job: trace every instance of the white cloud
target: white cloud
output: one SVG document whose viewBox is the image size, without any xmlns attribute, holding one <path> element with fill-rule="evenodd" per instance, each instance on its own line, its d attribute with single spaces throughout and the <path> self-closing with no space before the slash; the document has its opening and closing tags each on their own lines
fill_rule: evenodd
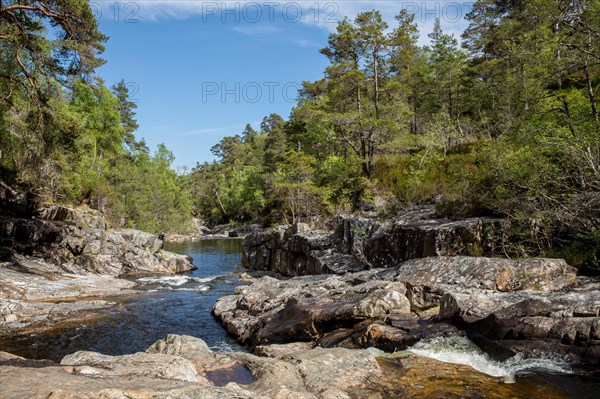
<svg viewBox="0 0 600 399">
<path fill-rule="evenodd" d="M 394 17 L 403 9 L 415 14 L 415 19 L 421 31 L 421 43 L 427 42 L 427 34 L 432 30 L 434 18 L 439 17 L 446 32 L 454 33 L 458 38 L 468 23 L 463 19 L 474 1 L 417 0 L 413 1 L 397 1 L 393 0 L 376 2 L 359 0 L 340 0 L 336 1 L 320 0 L 298 0 L 294 1 L 270 0 L 249 1 L 245 0 L 232 1 L 180 0 L 143 0 L 116 2 L 112 0 L 92 0 L 90 3 L 97 16 L 119 22 L 178 20 L 194 18 L 201 18 L 203 23 L 215 22 L 231 25 L 266 24 L 297 23 L 314 26 L 331 32 L 335 31 L 337 23 L 346 16 L 352 20 L 359 12 L 378 9 L 391 27 L 395 25 Z M 236 27 L 240 30 L 247 29 Z"/>
</svg>

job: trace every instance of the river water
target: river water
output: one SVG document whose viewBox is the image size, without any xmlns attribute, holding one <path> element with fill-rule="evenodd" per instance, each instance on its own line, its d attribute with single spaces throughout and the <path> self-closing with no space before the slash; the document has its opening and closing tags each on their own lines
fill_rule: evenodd
<svg viewBox="0 0 600 399">
<path fill-rule="evenodd" d="M 231 273 L 240 262 L 242 246 L 239 239 L 211 239 L 170 245 L 165 249 L 191 256 L 199 269 L 189 273 L 171 276 L 147 276 L 134 279 L 140 284 L 143 295 L 117 300 L 123 304 L 122 310 L 85 324 L 77 324 L 41 334 L 25 334 L 0 338 L 0 349 L 32 359 L 49 359 L 58 361 L 66 355 L 79 350 L 89 350 L 111 355 L 123 355 L 145 350 L 152 344 L 170 334 L 184 334 L 202 338 L 216 352 L 247 351 L 230 337 L 221 325 L 211 314 L 212 306 L 219 297 L 232 294 L 236 286 L 244 284 Z M 517 381 L 499 397 L 552 398 L 600 398 L 600 379 L 574 374 L 569 366 L 553 359 L 525 359 L 517 357 L 500 362 L 492 359 L 463 337 L 446 339 L 421 342 L 409 349 L 413 353 L 445 362 L 467 365 L 487 375 Z M 423 384 L 442 384 L 435 381 L 424 381 Z"/>
<path fill-rule="evenodd" d="M 66 355 L 79 350 L 88 350 L 110 355 L 123 355 L 145 350 L 152 344 L 170 334 L 190 335 L 202 338 L 215 351 L 247 351 L 230 337 L 221 325 L 211 314 L 212 306 L 218 298 L 233 293 L 236 286 L 244 284 L 230 273 L 240 262 L 242 246 L 240 239 L 211 239 L 168 245 L 165 250 L 190 255 L 199 269 L 189 273 L 170 276 L 149 276 L 135 279 L 145 294 L 117 300 L 123 304 L 123 310 L 86 324 L 79 324 L 41 334 L 26 334 L 0 338 L 1 350 L 33 359 L 48 359 L 59 361 Z"/>
</svg>

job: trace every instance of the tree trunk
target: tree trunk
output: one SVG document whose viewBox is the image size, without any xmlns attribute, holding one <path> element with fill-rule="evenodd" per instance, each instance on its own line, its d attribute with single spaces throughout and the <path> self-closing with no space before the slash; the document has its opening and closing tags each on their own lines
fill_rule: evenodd
<svg viewBox="0 0 600 399">
<path fill-rule="evenodd" d="M 368 163 L 368 159 L 367 140 L 363 131 L 362 130 L 360 134 L 361 138 L 361 145 L 360 152 L 362 167 L 363 175 L 366 177 L 370 177 L 370 172 Z"/>
<path fill-rule="evenodd" d="M 376 45 L 373 51 L 373 63 L 374 75 L 375 97 L 374 101 L 375 113 L 375 118 L 378 119 L 379 117 L 379 92 L 378 69 L 378 62 L 377 51 L 378 49 Z"/>
<path fill-rule="evenodd" d="M 584 69 L 588 91 L 588 95 L 591 109 L 593 118 L 594 118 L 596 126 L 596 131 L 600 133 L 600 121 L 596 104 L 595 96 L 592 82 L 589 71 L 589 53 L 585 59 Z M 591 47 L 591 39 L 592 39 L 590 34 L 588 34 L 588 47 Z"/>
</svg>

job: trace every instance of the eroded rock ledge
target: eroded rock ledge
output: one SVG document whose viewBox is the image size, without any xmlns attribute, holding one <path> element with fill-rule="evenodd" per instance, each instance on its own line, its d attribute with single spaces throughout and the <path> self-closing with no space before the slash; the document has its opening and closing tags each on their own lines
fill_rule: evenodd
<svg viewBox="0 0 600 399">
<path fill-rule="evenodd" d="M 502 253 L 508 222 L 502 219 L 482 218 L 475 218 L 458 221 L 452 221 L 436 218 L 434 207 L 422 207 L 408 210 L 399 214 L 393 222 L 382 223 L 374 219 L 357 217 L 339 216 L 333 219 L 328 225 L 328 230 L 315 230 L 304 224 L 285 226 L 275 230 L 256 230 L 245 238 L 242 266 L 252 270 L 269 270 L 285 276 L 296 276 L 318 274 L 341 274 L 373 268 L 387 268 L 409 259 L 437 256 L 489 256 Z"/>
<path fill-rule="evenodd" d="M 114 231 L 108 230 L 101 214 L 92 210 L 67 208 L 59 205 L 47 205 L 37 213 L 36 219 L 0 216 L 0 244 L 11 252 L 40 258 L 69 273 L 93 273 L 114 276 L 121 276 L 137 273 L 174 273 L 192 270 L 194 266 L 188 257 L 161 250 L 163 242 L 155 235 L 131 229 Z"/>
<path fill-rule="evenodd" d="M 600 363 L 600 291 L 597 284 L 577 279 L 576 269 L 557 259 L 512 260 L 471 257 L 432 257 L 410 260 L 390 269 L 376 269 L 341 275 L 325 275 L 305 276 L 282 280 L 264 276 L 249 286 L 239 287 L 235 295 L 222 298 L 214 305 L 213 312 L 223 323 L 229 332 L 245 343 L 252 345 L 306 341 L 328 347 L 339 346 L 349 348 L 375 347 L 388 351 L 402 349 L 422 339 L 455 335 L 477 334 L 485 340 L 497 342 L 509 352 L 539 350 L 538 343 L 543 339 L 545 351 L 563 355 L 573 363 Z"/>
</svg>

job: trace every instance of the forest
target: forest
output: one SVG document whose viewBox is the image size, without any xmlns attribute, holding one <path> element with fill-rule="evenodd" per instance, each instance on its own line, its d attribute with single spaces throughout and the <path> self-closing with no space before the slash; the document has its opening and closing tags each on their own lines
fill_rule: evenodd
<svg viewBox="0 0 600 399">
<path fill-rule="evenodd" d="M 385 219 L 405 207 L 434 203 L 440 215 L 452 219 L 486 215 L 510 218 L 512 227 L 510 246 L 505 252 L 511 256 L 543 255 L 565 257 L 569 262 L 600 268 L 600 120 L 596 95 L 600 86 L 600 0 L 478 0 L 467 16 L 469 26 L 460 39 L 444 32 L 438 20 L 422 46 L 414 16 L 400 9 L 392 26 L 375 10 L 361 13 L 354 19 L 341 20 L 320 51 L 329 62 L 320 81 L 304 82 L 297 102 L 289 116 L 267 115 L 257 130 L 249 125 L 237 135 L 225 137 L 211 149 L 217 160 L 200 164 L 184 175 L 172 170 L 173 154 L 163 145 L 151 153 L 144 142 L 136 138 L 135 106 L 123 81 L 110 87 L 94 75 L 106 40 L 85 0 L 0 1 L 0 179 L 29 187 L 47 200 L 86 206 L 105 212 L 114 227 L 133 227 L 153 232 L 186 230 L 193 215 L 211 225 L 226 223 L 273 225 L 326 219 L 339 213 L 376 214 Z"/>
<path fill-rule="evenodd" d="M 95 75 L 95 69 L 105 62 L 101 57 L 107 37 L 98 30 L 98 25 L 87 0 L 15 1 L 1 0 L 0 9 L 0 179 L 25 187 L 45 201 L 85 206 L 102 211 L 114 227 L 132 227 L 152 232 L 186 229 L 192 214 L 192 203 L 186 187 L 186 178 L 172 170 L 173 154 L 162 144 L 152 154 L 143 140 L 137 140 L 134 134 L 138 127 L 135 117 L 136 104 L 131 100 L 126 82 L 122 81 L 109 87 Z"/>
</svg>

